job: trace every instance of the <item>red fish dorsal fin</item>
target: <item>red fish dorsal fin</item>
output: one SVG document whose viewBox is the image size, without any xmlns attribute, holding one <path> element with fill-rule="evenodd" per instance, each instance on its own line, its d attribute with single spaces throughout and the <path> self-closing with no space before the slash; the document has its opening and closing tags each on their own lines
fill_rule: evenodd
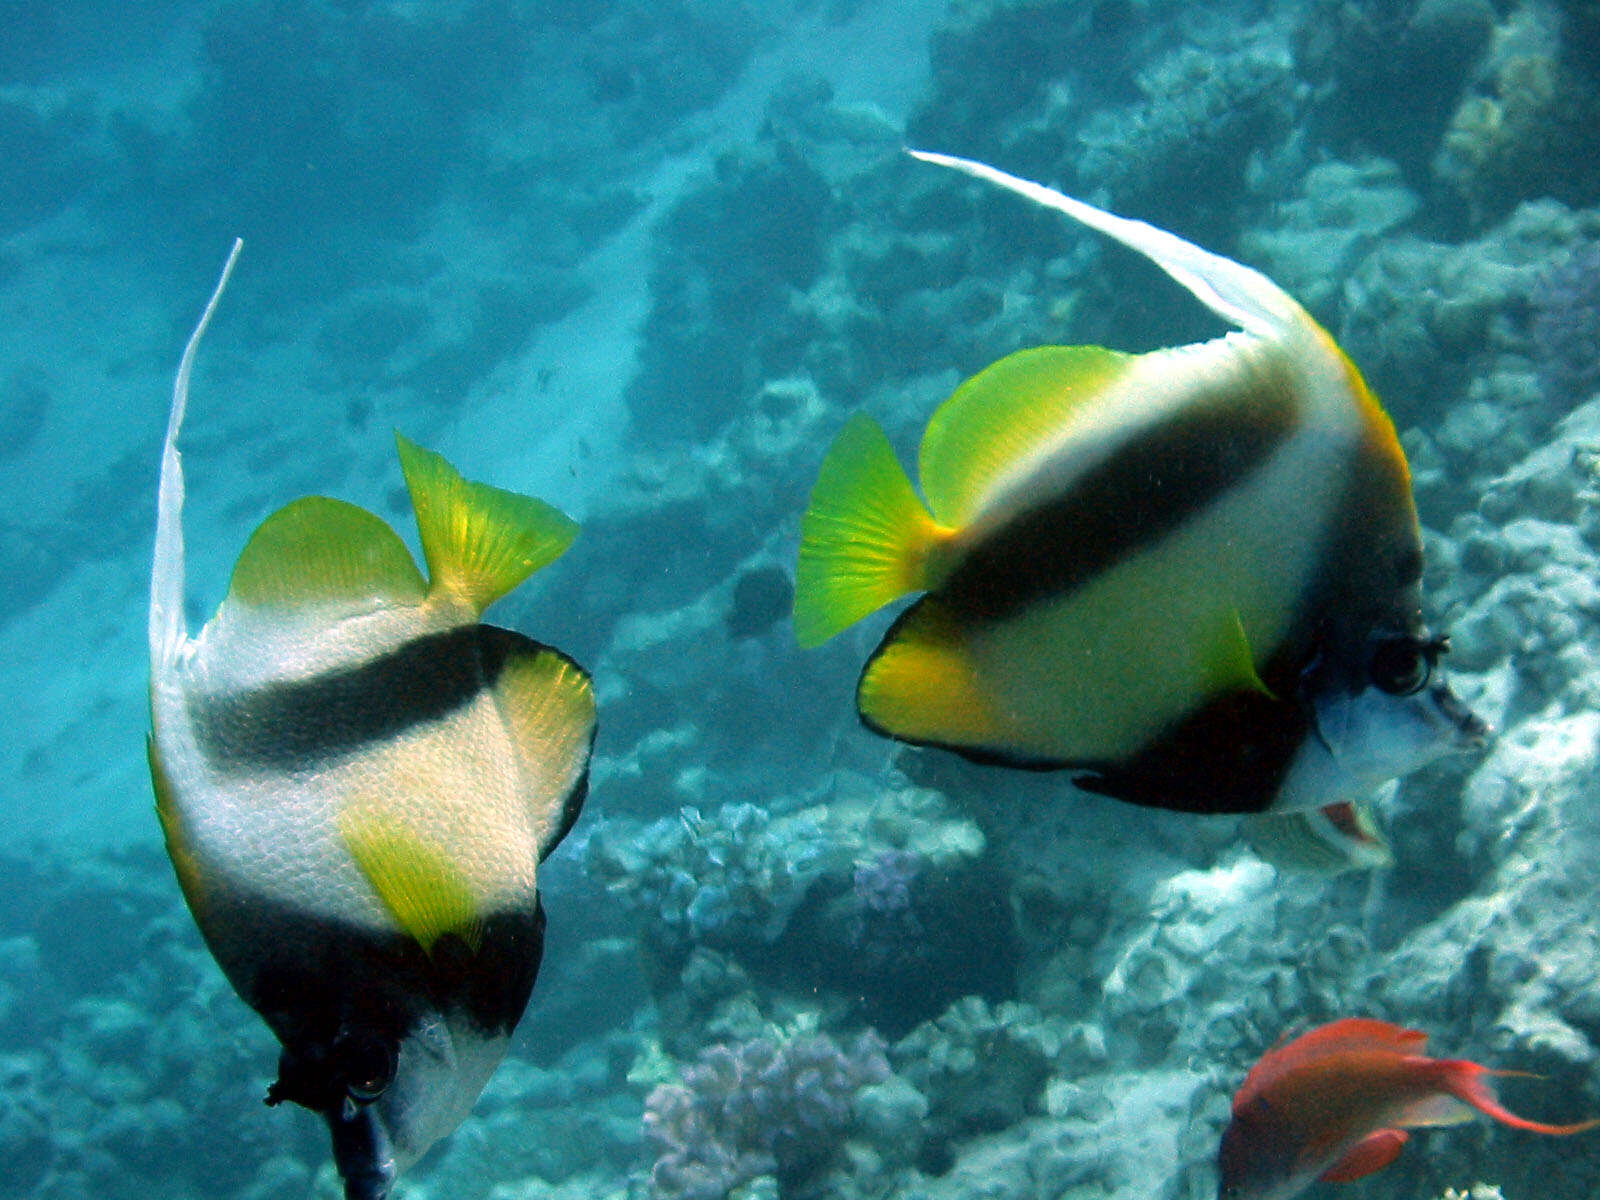
<svg viewBox="0 0 1600 1200">
<path fill-rule="evenodd" d="M 1427 1034 L 1390 1023 L 1368 1018 L 1344 1018 L 1322 1026 L 1285 1043 L 1281 1042 L 1263 1056 L 1248 1073 L 1234 1101 L 1236 1112 L 1259 1097 L 1264 1090 L 1294 1070 L 1334 1055 L 1356 1052 L 1388 1051 L 1400 1056 L 1419 1055 L 1427 1043 Z"/>
<path fill-rule="evenodd" d="M 1350 1182 L 1374 1173 L 1388 1166 L 1399 1156 L 1410 1134 L 1398 1129 L 1383 1129 L 1369 1135 L 1356 1144 L 1333 1166 L 1319 1176 L 1322 1181 L 1335 1183 Z"/>
</svg>

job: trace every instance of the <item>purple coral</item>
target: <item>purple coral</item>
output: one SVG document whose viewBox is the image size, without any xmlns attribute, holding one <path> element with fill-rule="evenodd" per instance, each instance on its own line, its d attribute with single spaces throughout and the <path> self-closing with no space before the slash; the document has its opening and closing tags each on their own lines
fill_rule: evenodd
<svg viewBox="0 0 1600 1200">
<path fill-rule="evenodd" d="M 1548 397 L 1568 408 L 1587 401 L 1600 385 L 1600 242 L 1590 241 L 1577 247 L 1563 264 L 1546 273 L 1533 288 L 1530 298 L 1532 309 L 1531 331 L 1539 377 Z"/>
<path fill-rule="evenodd" d="M 843 1049 L 826 1034 L 803 1035 L 781 1043 L 760 1037 L 736 1046 L 719 1044 L 702 1051 L 699 1062 L 683 1071 L 683 1083 L 656 1086 L 645 1102 L 644 1133 L 658 1152 L 651 1178 L 656 1196 L 673 1200 L 723 1200 L 732 1189 L 761 1175 L 773 1174 L 786 1181 L 800 1180 L 826 1162 L 837 1149 L 852 1120 L 855 1096 L 864 1087 L 890 1077 L 882 1040 L 869 1030 Z"/>
<path fill-rule="evenodd" d="M 920 871 L 921 861 L 918 856 L 906 851 L 889 849 L 878 852 L 872 858 L 857 864 L 853 873 L 853 892 L 866 910 L 878 913 L 898 913 L 910 908 L 910 888 Z"/>
<path fill-rule="evenodd" d="M 913 907 L 912 890 L 922 869 L 922 860 L 917 854 L 889 848 L 854 866 L 852 882 L 854 907 L 849 924 L 849 938 L 855 949 L 870 957 L 872 969 L 883 967 L 891 960 L 902 956 L 905 945 L 921 939 L 922 927 Z"/>
</svg>

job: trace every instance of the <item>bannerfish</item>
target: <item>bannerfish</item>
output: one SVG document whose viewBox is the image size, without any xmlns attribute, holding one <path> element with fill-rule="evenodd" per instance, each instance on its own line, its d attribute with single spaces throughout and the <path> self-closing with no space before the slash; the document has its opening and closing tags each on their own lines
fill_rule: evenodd
<svg viewBox="0 0 1600 1200">
<path fill-rule="evenodd" d="M 536 888 L 537 867 L 573 825 L 584 800 L 596 717 L 590 677 L 571 659 L 514 631 L 479 622 L 485 608 L 568 548 L 578 526 L 542 501 L 463 479 L 442 457 L 397 436 L 401 464 L 419 526 L 427 579 L 394 529 L 369 511 L 325 496 L 299 498 L 267 518 L 244 546 L 217 614 L 191 639 L 184 620 L 183 477 L 177 446 L 194 356 L 239 252 L 237 243 L 178 369 L 162 460 L 150 612 L 152 733 L 147 744 L 158 812 L 179 884 L 206 943 L 229 981 L 281 1041 L 279 1068 L 266 1103 L 296 1102 L 324 1118 L 347 1200 L 384 1200 L 400 1172 L 461 1122 L 499 1061 L 527 1004 L 540 962 L 545 920 Z"/>
<path fill-rule="evenodd" d="M 1470 1061 L 1433 1059 L 1422 1055 L 1428 1035 L 1377 1020 L 1350 1017 L 1325 1025 L 1268 1052 L 1249 1072 L 1233 1102 L 1232 1119 L 1222 1139 L 1219 1154 L 1220 1200 L 1290 1200 L 1316 1181 L 1347 1182 L 1377 1172 L 1395 1161 L 1409 1137 L 1405 1129 L 1454 1124 L 1470 1120 L 1475 1110 L 1514 1128 L 1561 1137 L 1600 1127 L 1600 1118 L 1567 1125 L 1542 1124 L 1514 1115 L 1500 1104 L 1485 1076 L 1517 1074 L 1490 1070 Z"/>
<path fill-rule="evenodd" d="M 1075 219 L 1145 256 L 1238 329 L 1210 341 L 1133 355 L 1095 346 L 1043 346 L 1012 353 L 965 382 L 930 417 L 919 451 L 920 498 L 880 426 L 862 413 L 850 419 L 826 455 L 802 523 L 793 623 L 799 644 L 814 647 L 907 593 L 923 593 L 892 625 L 862 669 L 856 707 L 868 728 L 907 743 L 947 748 L 984 764 L 1075 771 L 1079 786 L 1135 803 L 1201 813 L 1315 809 L 1348 802 L 1454 748 L 1481 744 L 1487 728 L 1432 676 L 1446 641 L 1425 629 L 1421 614 L 1422 545 L 1406 461 L 1392 423 L 1348 357 L 1303 308 L 1261 273 L 1144 223 L 1125 219 L 973 161 L 914 151 L 913 156 L 991 182 Z"/>
</svg>

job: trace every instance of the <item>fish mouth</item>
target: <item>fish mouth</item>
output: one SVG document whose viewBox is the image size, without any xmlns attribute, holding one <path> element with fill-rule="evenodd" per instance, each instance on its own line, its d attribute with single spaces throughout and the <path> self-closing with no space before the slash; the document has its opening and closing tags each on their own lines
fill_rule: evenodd
<svg viewBox="0 0 1600 1200">
<path fill-rule="evenodd" d="M 1495 732 L 1493 726 L 1471 710 L 1445 684 L 1435 684 L 1429 691 L 1429 696 L 1438 715 L 1449 732 L 1453 744 L 1452 749 L 1463 751 L 1479 750 L 1485 747 Z"/>
<path fill-rule="evenodd" d="M 388 1134 L 371 1106 L 346 1103 L 323 1114 L 331 1132 L 334 1161 L 344 1185 L 345 1200 L 388 1200 L 397 1173 L 392 1145 Z"/>
</svg>

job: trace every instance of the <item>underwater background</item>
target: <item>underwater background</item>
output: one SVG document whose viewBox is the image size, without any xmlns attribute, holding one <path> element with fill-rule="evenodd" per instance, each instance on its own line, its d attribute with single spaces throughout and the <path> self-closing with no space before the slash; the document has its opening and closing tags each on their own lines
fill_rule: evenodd
<svg viewBox="0 0 1600 1200">
<path fill-rule="evenodd" d="M 1513 1109 L 1561 1121 L 1600 1112 L 1600 4 L 1582 0 L 1285 0 L 1229 4 L 1146 0 L 216 0 L 131 6 L 102 0 L 7 0 L 0 49 L 0 659 L 7 714 L 0 746 L 0 1197 L 335 1197 L 323 1126 L 311 1113 L 261 1107 L 278 1048 L 201 946 L 160 845 L 143 746 L 148 717 L 145 611 L 160 441 L 177 357 L 235 234 L 246 249 L 198 363 L 186 432 L 192 628 L 213 611 L 243 537 L 272 509 L 309 491 L 359 502 L 411 532 L 390 429 L 442 450 L 468 475 L 552 500 L 585 526 L 570 554 L 491 614 L 588 666 L 601 704 L 591 796 L 579 825 L 540 874 L 550 925 L 544 970 L 511 1052 L 465 1125 L 397 1185 L 403 1199 L 1198 1198 L 1216 1194 L 1215 1148 L 1243 1073 L 1284 1031 L 1360 1013 L 1427 1030 L 1436 1052 L 1544 1075 L 1502 1085 Z M 1486 753 L 1448 758 L 1404 780 L 1378 807 L 1394 867 L 1331 876 L 1278 870 L 1252 853 L 1236 819 L 1139 810 L 1072 790 L 1061 776 L 1008 773 L 878 739 L 858 726 L 851 682 L 887 615 L 815 652 L 796 649 L 788 617 L 800 514 L 826 446 L 851 412 L 875 415 L 904 452 L 957 381 L 1019 346 L 1087 341 L 1137 351 L 1221 332 L 1188 297 L 1130 254 L 902 155 L 905 144 L 972 156 L 1141 218 L 1262 269 L 1305 303 L 1359 364 L 1402 430 L 1426 537 L 1429 619 L 1452 634 L 1451 684 L 1499 732 Z M 1547 1140 L 1482 1122 L 1423 1133 L 1393 1167 L 1343 1195 L 1561 1200 L 1600 1193 L 1595 1139 Z"/>
</svg>

